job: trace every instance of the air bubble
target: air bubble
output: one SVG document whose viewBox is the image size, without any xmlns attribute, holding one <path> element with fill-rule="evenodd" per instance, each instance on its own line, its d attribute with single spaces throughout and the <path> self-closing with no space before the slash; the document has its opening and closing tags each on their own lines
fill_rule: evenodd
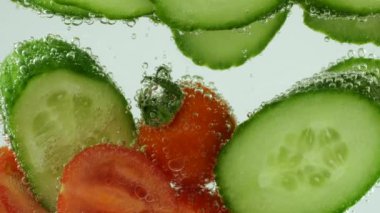
<svg viewBox="0 0 380 213">
<path fill-rule="evenodd" d="M 93 25 L 94 23 L 94 19 L 92 18 L 90 18 L 83 21 L 88 25 Z"/>
<path fill-rule="evenodd" d="M 139 186 L 135 186 L 134 191 L 135 195 L 139 198 L 141 199 L 145 199 L 148 195 L 147 191 L 143 188 Z"/>
<path fill-rule="evenodd" d="M 353 50 L 349 50 L 347 54 L 348 58 L 353 58 L 355 56 L 355 52 Z"/>
<path fill-rule="evenodd" d="M 131 28 L 135 26 L 136 25 L 136 21 L 134 20 L 126 20 L 128 21 L 124 21 L 124 22 L 127 26 Z"/>
<path fill-rule="evenodd" d="M 249 57 L 248 53 L 248 49 L 244 49 L 241 51 L 243 55 L 243 59 L 244 57 L 245 59 Z"/>
<path fill-rule="evenodd" d="M 376 59 L 376 58 L 375 54 L 371 53 L 368 55 L 369 60 L 370 59 Z"/>
<path fill-rule="evenodd" d="M 137 37 L 136 33 L 132 33 L 131 37 L 133 40 L 137 38 Z"/>
<path fill-rule="evenodd" d="M 73 44 L 79 47 L 80 45 L 80 41 L 79 37 L 73 37 L 72 41 L 70 42 Z"/>
<path fill-rule="evenodd" d="M 142 64 L 142 68 L 145 70 L 148 69 L 149 65 L 147 62 L 145 62 Z"/>
<path fill-rule="evenodd" d="M 115 21 L 112 21 L 104 17 L 103 17 L 99 19 L 100 23 L 108 25 L 112 25 L 116 23 Z"/>
<path fill-rule="evenodd" d="M 73 60 L 74 58 L 75 60 L 76 55 L 74 51 L 71 51 L 67 53 L 66 56 L 68 58 Z"/>
<path fill-rule="evenodd" d="M 81 19 L 75 18 L 71 20 L 71 25 L 76 26 L 81 26 L 79 25 L 83 24 L 83 19 Z"/>
<path fill-rule="evenodd" d="M 183 168 L 184 170 L 185 163 L 184 165 L 183 159 L 179 158 L 175 159 L 173 159 L 169 161 L 168 162 L 168 167 L 171 171 L 178 172 L 182 170 Z"/>
<path fill-rule="evenodd" d="M 366 71 L 368 67 L 367 68 L 367 64 L 359 64 L 358 67 L 359 71 Z"/>
<path fill-rule="evenodd" d="M 149 195 L 148 194 L 145 198 L 145 201 L 149 203 L 156 201 L 155 200 L 153 196 Z"/>
<path fill-rule="evenodd" d="M 359 48 L 358 51 L 358 56 L 361 57 L 365 57 L 366 53 L 365 49 L 361 48 Z"/>
</svg>

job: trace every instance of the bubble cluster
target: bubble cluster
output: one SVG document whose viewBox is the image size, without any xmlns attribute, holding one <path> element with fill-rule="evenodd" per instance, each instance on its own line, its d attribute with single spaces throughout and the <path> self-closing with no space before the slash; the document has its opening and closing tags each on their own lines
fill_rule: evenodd
<svg viewBox="0 0 380 213">
<path fill-rule="evenodd" d="M 180 88 L 176 84 L 172 82 L 170 72 L 171 74 L 171 69 L 166 66 L 162 66 L 157 69 L 155 76 L 145 76 L 142 82 L 142 88 L 136 93 L 135 99 L 138 103 L 138 105 L 142 112 L 142 116 L 145 122 L 153 126 L 157 126 L 166 124 L 174 118 L 175 114 L 180 108 L 183 98 L 183 94 Z"/>
</svg>

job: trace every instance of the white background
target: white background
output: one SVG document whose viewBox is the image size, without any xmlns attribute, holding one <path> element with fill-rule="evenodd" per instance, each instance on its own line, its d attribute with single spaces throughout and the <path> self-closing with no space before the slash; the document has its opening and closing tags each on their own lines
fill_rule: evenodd
<svg viewBox="0 0 380 213">
<path fill-rule="evenodd" d="M 367 54 L 373 53 L 380 56 L 380 48 L 373 45 L 355 45 L 341 44 L 331 40 L 326 40 L 324 35 L 313 31 L 304 26 L 302 20 L 302 12 L 298 7 L 294 7 L 290 16 L 279 33 L 262 54 L 239 67 L 224 71 L 214 71 L 207 68 L 194 65 L 191 60 L 182 55 L 176 47 L 168 28 L 160 25 L 155 25 L 146 19 L 140 19 L 132 28 L 122 22 L 111 25 L 102 24 L 98 21 L 91 25 L 86 23 L 79 26 L 69 26 L 64 24 L 60 17 L 47 17 L 29 9 L 18 7 L 9 0 L 0 0 L 0 61 L 11 52 L 15 43 L 32 37 L 39 38 L 50 34 L 58 34 L 70 42 L 75 37 L 80 38 L 80 46 L 85 47 L 90 47 L 95 55 L 99 56 L 99 60 L 113 76 L 133 105 L 132 111 L 135 117 L 139 117 L 139 112 L 133 99 L 136 91 L 140 86 L 140 81 L 144 71 L 152 73 L 155 67 L 165 63 L 171 63 L 174 78 L 178 78 L 186 74 L 203 76 L 207 81 L 214 82 L 219 91 L 231 105 L 239 122 L 243 121 L 247 118 L 247 114 L 259 106 L 263 101 L 267 101 L 288 88 L 294 83 L 319 71 L 330 63 L 348 54 L 349 50 L 357 52 L 358 48 L 363 48 Z M 375 187 L 372 192 L 348 212 L 365 213 L 380 213 L 380 188 Z M 144 66 L 143 63 L 148 63 L 148 67 Z"/>
</svg>

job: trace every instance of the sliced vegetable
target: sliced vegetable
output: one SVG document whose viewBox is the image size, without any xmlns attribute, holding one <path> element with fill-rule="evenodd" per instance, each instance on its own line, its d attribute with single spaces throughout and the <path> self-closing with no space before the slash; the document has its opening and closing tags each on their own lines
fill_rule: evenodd
<svg viewBox="0 0 380 213">
<path fill-rule="evenodd" d="M 196 64 L 209 66 L 210 68 L 217 69 L 226 69 L 232 66 L 237 66 L 242 64 L 250 58 L 255 56 L 261 53 L 273 38 L 286 20 L 288 12 L 284 11 L 276 14 L 274 17 L 252 23 L 246 27 L 229 30 L 203 31 L 182 31 L 173 29 L 174 38 L 178 47 L 183 53 L 185 55 L 192 59 Z"/>
<path fill-rule="evenodd" d="M 149 161 L 142 153 L 113 145 L 98 145 L 86 149 L 74 157 L 65 168 L 61 180 L 62 184 L 58 201 L 58 213 L 93 212 L 166 212 L 178 212 L 174 191 L 170 188 L 169 181 L 162 172 Z"/>
<path fill-rule="evenodd" d="M 177 199 L 183 206 L 187 206 L 187 208 L 190 212 L 203 213 L 228 213 L 229 211 L 224 204 L 223 201 L 220 196 L 219 193 L 215 192 L 210 192 L 209 190 L 202 188 L 204 189 L 196 188 L 186 188 L 184 189 L 182 188 L 179 193 L 179 195 Z"/>
<path fill-rule="evenodd" d="M 135 128 L 133 119 L 127 102 L 118 88 L 90 55 L 76 46 L 51 36 L 43 39 L 27 41 L 18 45 L 14 52 L 7 57 L 0 68 L 0 88 L 4 122 L 7 133 L 10 137 L 12 147 L 16 153 L 19 162 L 34 193 L 44 206 L 53 211 L 55 208 L 59 185 L 58 178 L 61 174 L 63 167 L 75 154 L 85 147 L 100 143 L 109 143 L 131 145 L 134 140 Z"/>
<path fill-rule="evenodd" d="M 231 141 L 224 147 L 219 156 L 216 171 L 216 179 L 226 203 L 232 212 L 239 213 L 253 212 L 268 213 L 283 213 L 306 212 L 310 213 L 333 212 L 342 212 L 357 202 L 376 182 L 380 175 L 380 109 L 377 96 L 380 92 L 376 77 L 369 73 L 347 72 L 349 73 L 325 73 L 307 80 L 296 87 L 289 93 L 265 105 L 256 113 L 237 128 Z"/>
<path fill-rule="evenodd" d="M 23 183 L 23 179 L 24 175 L 19 169 L 13 153 L 9 148 L 5 147 L 1 147 L 0 150 L 0 211 L 5 213 L 28 212 L 43 213 L 48 212 L 43 209 L 33 197 L 27 186 Z"/>
<path fill-rule="evenodd" d="M 88 10 L 97 14 L 100 14 L 110 19 L 127 19 L 136 18 L 143 15 L 147 15 L 152 13 L 154 8 L 152 3 L 148 0 L 110 0 L 106 1 L 102 0 L 53 0 L 56 2 L 61 4 L 74 6 Z"/>
<path fill-rule="evenodd" d="M 380 46 L 380 34 L 378 29 L 380 29 L 380 15 L 376 15 L 364 17 L 349 17 L 341 16 L 343 17 L 326 16 L 324 15 L 320 16 L 316 15 L 312 15 L 308 12 L 304 12 L 304 23 L 313 30 L 321 32 L 325 34 L 329 37 L 340 42 L 354 43 L 357 44 L 373 43 Z"/>
<path fill-rule="evenodd" d="M 298 0 L 305 8 L 309 8 L 311 11 L 315 11 L 316 9 L 330 13 L 335 13 L 347 15 L 358 15 L 363 16 L 375 14 L 380 13 L 380 1 L 376 0 L 314 0 L 310 1 L 306 0 Z"/>
<path fill-rule="evenodd" d="M 359 58 L 350 58 L 335 64 L 329 67 L 326 71 L 331 72 L 342 72 L 357 71 L 361 71 L 370 72 L 380 76 L 380 60 L 378 59 L 367 58 L 361 57 L 357 57 Z"/>
<path fill-rule="evenodd" d="M 215 30 L 241 27 L 274 13 L 288 4 L 288 0 L 236 0 L 232 2 L 229 0 L 213 0 L 209 1 L 199 0 L 189 0 L 185 1 L 171 0 L 151 0 L 155 5 L 156 13 L 161 20 L 172 27 L 185 30 L 200 29 Z"/>
<path fill-rule="evenodd" d="M 156 164 L 179 186 L 189 185 L 196 186 L 202 185 L 214 178 L 213 170 L 218 152 L 223 145 L 227 142 L 235 128 L 235 120 L 226 102 L 213 90 L 207 87 L 201 81 L 183 81 L 180 87 L 172 82 L 169 85 L 170 79 L 163 77 L 160 73 L 149 79 L 147 85 L 139 94 L 139 106 L 143 113 L 142 117 L 145 118 L 139 128 L 138 144 L 144 148 L 149 159 Z M 158 116 L 170 114 L 171 112 L 173 116 L 167 123 L 152 126 L 150 119 L 157 120 Z M 176 98 L 173 99 L 169 97 L 182 97 L 178 110 L 170 109 L 173 102 L 178 103 Z M 169 109 L 165 114 L 161 109 Z M 183 96 L 177 94 L 179 89 Z M 166 69 L 159 69 L 160 72 Z"/>
<path fill-rule="evenodd" d="M 77 7 L 64 5 L 56 3 L 54 0 L 12 0 L 26 7 L 30 7 L 37 10 L 44 12 L 66 16 L 73 16 L 79 18 L 85 18 L 90 16 L 90 12 L 86 10 L 81 9 Z"/>
</svg>

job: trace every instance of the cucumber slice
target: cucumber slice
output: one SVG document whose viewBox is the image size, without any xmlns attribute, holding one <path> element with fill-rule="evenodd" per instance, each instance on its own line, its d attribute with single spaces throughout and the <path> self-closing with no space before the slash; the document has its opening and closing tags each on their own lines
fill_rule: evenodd
<svg viewBox="0 0 380 213">
<path fill-rule="evenodd" d="M 379 31 L 380 27 L 380 15 L 376 15 L 365 17 L 338 17 L 324 16 L 312 15 L 305 11 L 304 14 L 304 22 L 307 26 L 316 31 L 321 32 L 325 34 L 331 38 L 340 42 L 354 43 L 357 44 L 373 43 L 380 46 L 380 35 Z"/>
<path fill-rule="evenodd" d="M 341 72 L 358 71 L 374 73 L 375 75 L 380 76 L 380 60 L 378 59 L 360 57 L 358 58 L 350 58 L 333 65 L 326 69 L 327 72 Z"/>
<path fill-rule="evenodd" d="M 227 205 L 233 213 L 293 213 L 304 212 L 313 213 L 342 212 L 352 205 L 366 193 L 376 182 L 380 175 L 380 106 L 376 100 L 379 89 L 376 76 L 366 73 L 326 73 L 308 80 L 293 89 L 293 91 L 267 104 L 237 128 L 231 140 L 222 150 L 219 156 L 216 171 L 216 179 Z"/>
<path fill-rule="evenodd" d="M 192 59 L 195 64 L 208 66 L 214 69 L 225 69 L 242 64 L 250 58 L 255 56 L 261 53 L 269 43 L 281 27 L 285 21 L 288 13 L 287 11 L 277 13 L 274 17 L 265 20 L 257 21 L 245 27 L 236 29 L 228 30 L 204 31 L 182 31 L 175 29 L 172 30 L 177 46 L 183 53 L 183 54 Z"/>
<path fill-rule="evenodd" d="M 232 2 L 228 0 L 151 0 L 155 5 L 156 13 L 160 19 L 171 27 L 186 30 L 202 29 L 211 30 L 229 29 L 234 28 L 241 27 L 274 13 L 288 4 L 288 0 L 235 0 Z"/>
<path fill-rule="evenodd" d="M 93 12 L 97 14 L 101 14 L 106 17 L 110 19 L 127 19 L 136 18 L 143 15 L 147 15 L 153 13 L 154 8 L 152 3 L 148 0 L 110 0 L 106 1 L 102 0 L 53 0 L 56 2 L 66 5 L 70 5 L 85 9 Z"/>
<path fill-rule="evenodd" d="M 380 13 L 380 0 L 311 0 L 313 1 L 305 0 L 295 0 L 301 3 L 303 7 L 307 8 L 311 11 L 315 11 L 315 9 L 331 13 L 335 13 L 347 15 L 364 16 Z"/>
<path fill-rule="evenodd" d="M 62 5 L 57 3 L 52 0 L 11 0 L 17 2 L 25 7 L 30 7 L 37 10 L 42 12 L 47 13 L 55 14 L 65 16 L 72 16 L 80 18 L 86 18 L 90 16 L 90 15 L 89 11 L 76 7 L 72 6 Z"/>
<path fill-rule="evenodd" d="M 28 41 L 19 45 L 12 54 L 7 57 L 0 68 L 0 91 L 3 98 L 2 103 L 3 115 L 6 131 L 10 137 L 12 147 L 32 189 L 38 200 L 49 210 L 54 211 L 59 187 L 59 178 L 64 166 L 74 155 L 85 147 L 100 143 L 111 143 L 121 145 L 132 145 L 135 137 L 135 125 L 127 102 L 117 87 L 92 57 L 84 51 L 73 45 L 50 36 L 44 39 Z"/>
</svg>

